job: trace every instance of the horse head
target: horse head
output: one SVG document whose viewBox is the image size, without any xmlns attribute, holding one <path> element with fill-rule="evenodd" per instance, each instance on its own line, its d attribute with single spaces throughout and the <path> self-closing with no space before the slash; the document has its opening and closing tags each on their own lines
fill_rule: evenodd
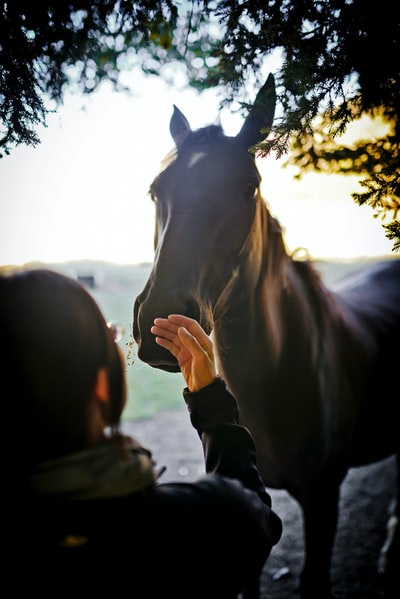
<svg viewBox="0 0 400 599">
<path fill-rule="evenodd" d="M 271 74 L 258 94 L 238 134 L 233 137 L 226 136 L 221 127 L 212 125 L 193 131 L 187 119 L 175 105 L 170 122 L 170 132 L 175 144 L 174 150 L 151 185 L 150 192 L 156 211 L 156 221 L 154 241 L 155 253 L 153 267 L 145 287 L 136 299 L 134 308 L 133 335 L 138 345 L 138 358 L 152 366 L 169 371 L 178 371 L 177 365 L 171 354 L 156 344 L 150 331 L 154 318 L 174 313 L 182 313 L 198 320 L 206 331 L 210 333 L 218 316 L 218 306 L 222 303 L 220 299 L 235 284 L 241 256 L 247 244 L 260 198 L 260 176 L 256 167 L 254 155 L 248 149 L 265 138 L 273 122 L 276 98 L 274 78 Z"/>
</svg>

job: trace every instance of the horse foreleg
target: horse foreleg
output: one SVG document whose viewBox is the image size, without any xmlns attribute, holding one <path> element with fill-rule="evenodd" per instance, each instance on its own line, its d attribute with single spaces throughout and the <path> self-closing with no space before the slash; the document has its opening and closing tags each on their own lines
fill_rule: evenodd
<svg viewBox="0 0 400 599">
<path fill-rule="evenodd" d="M 307 599 L 311 598 L 328 599 L 332 598 L 331 590 L 330 571 L 332 552 L 337 523 L 340 484 L 329 483 L 317 488 L 309 489 L 297 499 L 302 507 L 305 541 L 305 560 L 300 582 L 300 592 L 302 599 Z"/>
</svg>

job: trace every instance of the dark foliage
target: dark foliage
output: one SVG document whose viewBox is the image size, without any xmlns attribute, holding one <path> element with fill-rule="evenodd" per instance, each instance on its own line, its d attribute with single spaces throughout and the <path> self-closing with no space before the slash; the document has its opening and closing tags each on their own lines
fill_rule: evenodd
<svg viewBox="0 0 400 599">
<path fill-rule="evenodd" d="M 377 215 L 389 215 L 393 221 L 386 227 L 388 236 L 399 248 L 400 172 L 399 158 L 400 136 L 400 2 L 381 0 L 378 4 L 357 0 L 158 0 L 56 0 L 10 0 L 1 2 L 0 29 L 0 149 L 7 153 L 17 144 L 38 144 L 37 125 L 46 123 L 47 112 L 61 102 L 67 85 L 89 94 L 104 80 L 111 81 L 117 89 L 122 89 L 119 75 L 124 69 L 138 66 L 146 73 L 168 77 L 181 67 L 185 69 L 189 83 L 199 89 L 218 87 L 223 104 L 240 98 L 244 109 L 248 83 L 261 85 L 265 76 L 265 60 L 272 56 L 280 56 L 280 66 L 274 71 L 278 95 L 278 117 L 268 139 L 253 149 L 263 155 L 273 150 L 280 156 L 290 150 L 290 161 L 299 166 L 300 173 L 311 169 L 359 174 L 365 191 L 353 195 L 355 202 L 369 204 Z M 365 115 L 379 116 L 387 122 L 387 133 L 379 138 L 363 139 L 351 146 L 340 144 L 340 136 L 352 122 Z M 170 63 L 175 69 L 165 70 Z"/>
<path fill-rule="evenodd" d="M 108 79 L 118 88 L 118 77 L 121 66 L 120 59 L 132 54 L 139 55 L 143 50 L 142 69 L 147 69 L 146 59 L 154 61 L 171 46 L 172 36 L 177 24 L 177 8 L 168 0 L 142 0 L 138 2 L 119 0 L 58 0 L 54 2 L 43 0 L 14 0 L 3 3 L 0 21 L 0 118 L 2 126 L 0 145 L 7 154 L 15 144 L 24 143 L 34 145 L 39 141 L 35 132 L 35 125 L 46 123 L 46 115 L 49 109 L 45 103 L 48 98 L 58 105 L 62 100 L 65 87 L 76 85 L 82 92 L 91 93 L 102 79 Z"/>
<path fill-rule="evenodd" d="M 290 163 L 298 165 L 300 174 L 309 169 L 360 174 L 364 192 L 352 196 L 360 204 L 370 204 L 376 215 L 391 216 L 393 220 L 386 228 L 388 237 L 395 240 L 394 249 L 399 249 L 400 171 L 399 155 L 400 139 L 400 3 L 383 0 L 377 4 L 358 0 L 259 0 L 240 2 L 225 0 L 215 3 L 214 15 L 224 26 L 222 37 L 214 43 L 215 66 L 193 82 L 200 87 L 225 86 L 225 99 L 233 99 L 251 74 L 261 73 L 265 58 L 279 51 L 282 65 L 275 74 L 281 116 L 268 139 L 253 149 L 264 155 L 273 149 L 279 157 L 290 149 Z M 340 134 L 344 133 L 351 122 L 366 115 L 383 118 L 388 123 L 388 133 L 380 138 L 361 140 L 350 147 L 340 144 Z"/>
</svg>

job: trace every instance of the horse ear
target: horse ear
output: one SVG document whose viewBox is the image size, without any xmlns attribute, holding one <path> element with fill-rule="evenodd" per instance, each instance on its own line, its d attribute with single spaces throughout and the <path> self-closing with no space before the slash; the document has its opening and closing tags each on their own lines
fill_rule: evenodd
<svg viewBox="0 0 400 599">
<path fill-rule="evenodd" d="M 273 74 L 269 74 L 266 82 L 257 94 L 255 101 L 237 137 L 248 148 L 252 146 L 266 138 L 269 132 L 261 133 L 261 130 L 270 129 L 272 125 L 274 117 L 276 100 L 275 82 Z"/>
<path fill-rule="evenodd" d="M 178 149 L 181 144 L 182 144 L 187 135 L 191 130 L 191 128 L 188 121 L 181 111 L 174 104 L 174 111 L 170 121 L 170 132 Z"/>
</svg>

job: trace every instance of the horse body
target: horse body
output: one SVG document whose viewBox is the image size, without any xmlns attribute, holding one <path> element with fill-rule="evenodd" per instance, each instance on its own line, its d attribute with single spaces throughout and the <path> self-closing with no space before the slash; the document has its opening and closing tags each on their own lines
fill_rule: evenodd
<svg viewBox="0 0 400 599">
<path fill-rule="evenodd" d="M 399 360 L 400 316 L 400 260 L 385 261 L 347 279 L 332 289 L 328 290 L 311 263 L 296 260 L 287 254 L 279 224 L 269 212 L 259 190 L 260 176 L 248 147 L 260 140 L 260 130 L 271 127 L 275 105 L 273 78 L 268 79 L 237 137 L 226 137 L 220 127 L 212 126 L 192 132 L 186 118 L 176 108 L 169 127 L 178 149 L 150 187 L 156 206 L 155 258 L 153 268 L 145 287 L 135 302 L 133 332 L 140 360 L 170 372 L 179 370 L 173 357 L 154 343 L 150 330 L 154 318 L 172 313 L 183 313 L 196 319 L 214 337 L 219 370 L 239 402 L 241 422 L 251 430 L 257 447 L 257 463 L 267 486 L 286 489 L 301 505 L 304 517 L 306 559 L 301 580 L 302 596 L 330 597 L 329 568 L 336 525 L 340 485 L 349 467 L 378 460 L 399 451 L 396 386 L 385 388 L 385 382 L 393 380 Z"/>
</svg>

